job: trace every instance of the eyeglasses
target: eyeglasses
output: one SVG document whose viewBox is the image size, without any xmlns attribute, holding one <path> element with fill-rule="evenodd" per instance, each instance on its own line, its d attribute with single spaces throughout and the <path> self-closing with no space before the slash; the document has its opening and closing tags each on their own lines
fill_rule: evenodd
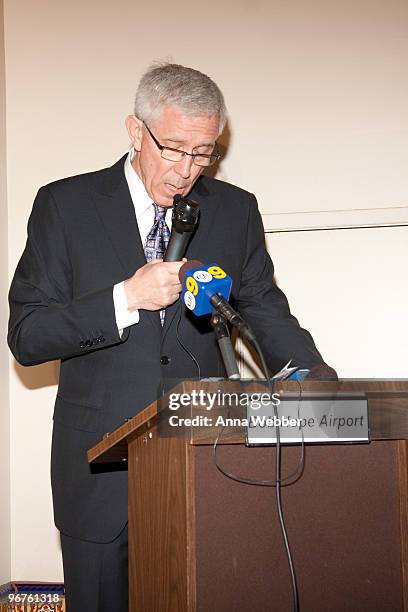
<svg viewBox="0 0 408 612">
<path fill-rule="evenodd" d="M 198 153 L 200 154 L 189 153 L 182 150 L 172 148 L 161 145 L 155 137 L 147 125 L 143 123 L 158 148 L 161 152 L 161 157 L 169 161 L 178 162 L 182 160 L 187 155 L 193 158 L 193 163 L 199 166 L 207 167 L 212 165 L 222 157 L 219 153 L 207 154 Z"/>
</svg>

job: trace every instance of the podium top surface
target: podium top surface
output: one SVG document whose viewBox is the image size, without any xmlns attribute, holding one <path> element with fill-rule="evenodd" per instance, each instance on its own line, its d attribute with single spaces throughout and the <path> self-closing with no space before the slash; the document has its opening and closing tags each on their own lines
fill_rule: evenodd
<svg viewBox="0 0 408 612">
<path fill-rule="evenodd" d="M 273 390 L 284 397 L 296 396 L 304 398 L 313 395 L 346 395 L 363 394 L 367 398 L 370 427 L 370 440 L 408 439 L 408 379 L 342 379 L 338 381 L 283 381 L 275 382 Z M 195 391 L 202 390 L 206 393 L 217 393 L 221 388 L 223 393 L 266 393 L 267 389 L 265 380 L 249 381 L 186 380 L 180 382 L 167 393 L 135 415 L 112 432 L 106 433 L 98 444 L 88 450 L 88 462 L 115 462 L 127 460 L 127 443 L 139 436 L 149 436 L 160 420 L 167 418 L 170 413 L 168 406 L 170 394 L 191 394 Z M 190 436 L 185 438 L 187 444 L 213 444 L 217 433 L 192 431 Z M 224 435 L 220 444 L 241 444 L 245 442 L 245 433 L 241 427 L 233 428 Z"/>
</svg>

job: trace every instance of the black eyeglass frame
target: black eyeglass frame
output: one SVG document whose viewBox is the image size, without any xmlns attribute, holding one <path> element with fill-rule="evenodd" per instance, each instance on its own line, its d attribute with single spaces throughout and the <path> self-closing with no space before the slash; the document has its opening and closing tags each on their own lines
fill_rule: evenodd
<svg viewBox="0 0 408 612">
<path fill-rule="evenodd" d="M 201 153 L 189 153 L 179 149 L 171 148 L 173 147 L 164 146 L 159 142 L 145 122 L 143 124 L 147 130 L 151 137 L 154 142 L 160 151 L 163 158 L 167 161 L 172 161 L 177 163 L 176 160 L 169 160 L 165 158 L 162 154 L 164 149 L 176 152 L 182 154 L 180 161 L 187 155 L 193 158 L 193 162 L 198 166 L 203 167 L 209 167 L 215 164 L 222 156 L 218 153 L 207 154 Z M 196 163 L 195 158 L 198 157 L 203 157 L 209 160 L 211 162 L 205 166 L 201 164 Z M 217 143 L 215 143 L 214 147 L 217 147 Z"/>
</svg>

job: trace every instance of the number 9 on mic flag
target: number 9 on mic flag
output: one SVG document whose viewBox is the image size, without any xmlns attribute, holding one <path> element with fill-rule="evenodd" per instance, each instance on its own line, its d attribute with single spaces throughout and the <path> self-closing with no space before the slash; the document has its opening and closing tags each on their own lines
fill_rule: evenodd
<svg viewBox="0 0 408 612">
<path fill-rule="evenodd" d="M 184 279 L 181 298 L 185 305 L 190 310 L 197 316 L 211 314 L 213 310 L 210 300 L 213 295 L 217 293 L 221 294 L 228 301 L 231 292 L 232 280 L 221 267 L 214 263 L 207 265 L 203 265 L 188 270 Z"/>
</svg>

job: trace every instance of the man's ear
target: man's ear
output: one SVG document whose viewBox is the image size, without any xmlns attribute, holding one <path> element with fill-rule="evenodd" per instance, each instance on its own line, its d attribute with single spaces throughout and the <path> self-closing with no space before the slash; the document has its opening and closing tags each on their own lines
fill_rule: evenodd
<svg viewBox="0 0 408 612">
<path fill-rule="evenodd" d="M 141 147 L 142 138 L 143 122 L 139 118 L 134 115 L 130 115 L 126 118 L 125 123 L 131 142 L 136 151 L 140 151 Z"/>
</svg>

